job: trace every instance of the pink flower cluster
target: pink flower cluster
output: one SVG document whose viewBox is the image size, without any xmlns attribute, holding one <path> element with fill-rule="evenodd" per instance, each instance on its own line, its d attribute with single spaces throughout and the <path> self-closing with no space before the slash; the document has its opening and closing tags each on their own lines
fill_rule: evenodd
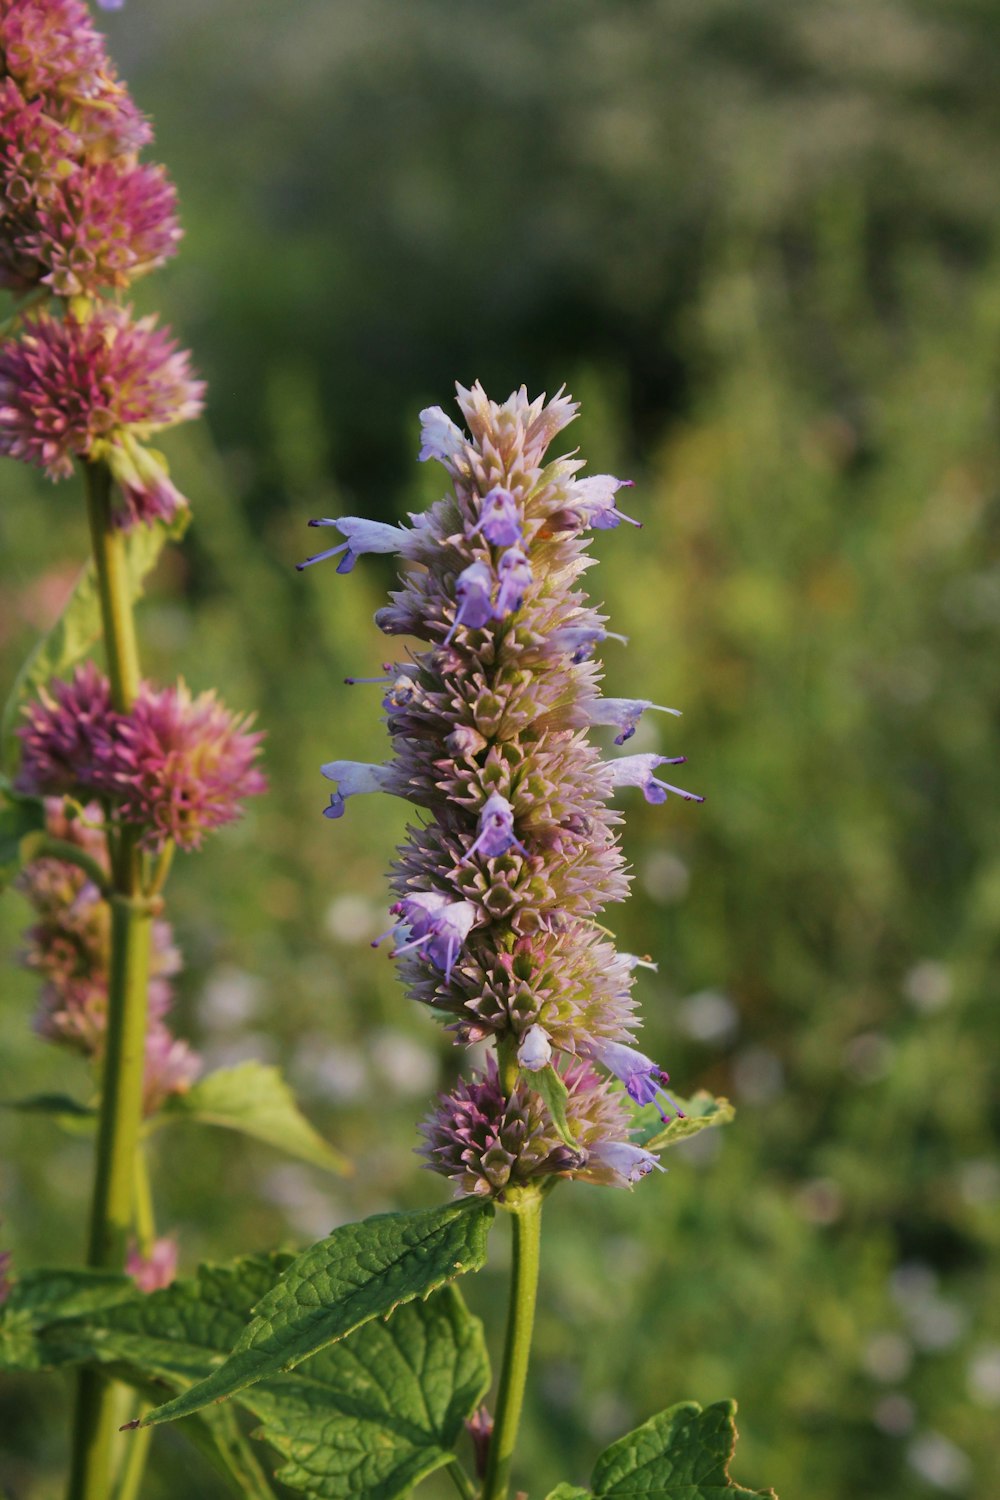
<svg viewBox="0 0 1000 1500">
<path fill-rule="evenodd" d="M 184 683 L 158 690 L 144 683 L 129 714 L 112 712 L 108 681 L 91 662 L 77 668 L 70 682 L 56 682 L 24 710 L 27 721 L 18 732 L 24 745 L 17 790 L 32 795 L 70 794 L 83 802 L 96 797 L 113 825 L 128 825 L 140 830 L 142 847 L 156 854 L 172 842 L 187 850 L 199 847 L 204 834 L 239 817 L 244 797 L 265 791 L 266 779 L 256 765 L 262 734 L 250 731 L 250 718 L 229 713 L 210 690 L 194 698 Z"/>
<path fill-rule="evenodd" d="M 19 291 L 43 284 L 61 296 L 92 296 L 107 288 L 123 288 L 131 279 L 163 263 L 174 253 L 180 236 L 174 191 L 160 168 L 137 163 L 137 151 L 151 139 L 151 131 L 117 77 L 81 0 L 5 0 L 0 6 L 0 47 L 3 57 L 0 169 L 0 283 Z"/>
<path fill-rule="evenodd" d="M 71 476 L 74 458 L 106 461 L 121 490 L 122 504 L 116 515 L 120 525 L 171 517 L 183 503 L 160 458 L 139 444 L 152 433 L 199 415 L 205 386 L 192 375 L 188 356 L 151 317 L 132 322 L 127 309 L 102 303 L 85 323 L 68 314 L 62 322 L 44 314 L 27 321 L 22 337 L 0 347 L 0 452 L 42 468 L 52 480 Z"/>
<path fill-rule="evenodd" d="M 83 870 L 67 860 L 47 857 L 33 861 L 19 878 L 18 887 L 34 909 L 37 919 L 26 933 L 20 961 L 43 980 L 35 1025 L 38 1033 L 51 1042 L 66 1046 L 100 1064 L 106 1032 L 111 933 L 109 908 L 98 889 Z M 153 923 L 148 997 L 149 1015 L 146 1049 L 144 1104 L 146 1115 L 155 1112 L 169 1095 L 186 1091 L 200 1070 L 200 1059 L 186 1043 L 174 1037 L 165 1021 L 172 1002 L 171 979 L 182 967 L 169 923 L 158 919 Z M 46 828 L 52 836 L 76 845 L 107 871 L 107 840 L 100 805 L 89 804 L 78 819 L 67 819 L 62 798 L 53 797 L 46 804 Z"/>
<path fill-rule="evenodd" d="M 107 463 L 121 493 L 115 516 L 122 527 L 172 516 L 184 501 L 168 477 L 164 459 L 142 445 L 154 432 L 199 415 L 204 386 L 193 377 L 188 357 L 151 318 L 132 322 L 130 311 L 100 299 L 167 261 L 177 248 L 176 195 L 161 166 L 139 162 L 137 153 L 153 136 L 106 56 L 103 41 L 80 0 L 0 0 L 0 287 L 62 301 L 60 316 L 41 308 L 25 319 L 21 338 L 0 345 L 0 453 L 41 467 L 53 481 L 70 476 L 74 460 Z"/>
</svg>

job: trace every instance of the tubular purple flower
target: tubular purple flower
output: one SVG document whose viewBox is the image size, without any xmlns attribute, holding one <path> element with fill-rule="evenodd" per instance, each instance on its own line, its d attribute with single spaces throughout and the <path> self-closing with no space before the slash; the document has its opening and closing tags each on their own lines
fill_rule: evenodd
<svg viewBox="0 0 1000 1500">
<path fill-rule="evenodd" d="M 492 793 L 484 805 L 480 816 L 478 836 L 464 856 L 462 862 L 470 861 L 477 854 L 488 859 L 498 857 L 513 848 L 527 858 L 528 851 L 513 832 L 514 813 L 510 803 L 500 793 Z"/>
<path fill-rule="evenodd" d="M 457 606 L 453 622 L 443 644 L 449 645 L 460 625 L 474 630 L 484 627 L 493 617 L 492 595 L 495 581 L 490 568 L 483 562 L 473 562 L 459 574 L 455 584 L 455 595 Z"/>
<path fill-rule="evenodd" d="M 497 564 L 497 572 L 500 583 L 493 609 L 495 618 L 500 619 L 506 615 L 521 608 L 525 594 L 533 582 L 532 566 L 527 556 L 520 547 L 509 547 L 502 555 Z"/>
<path fill-rule="evenodd" d="M 608 639 L 614 639 L 625 645 L 629 643 L 626 636 L 597 627 L 566 626 L 553 633 L 550 640 L 554 649 L 569 652 L 572 665 L 579 665 L 590 658 L 596 645 Z"/>
<path fill-rule="evenodd" d="M 321 774 L 328 779 L 338 783 L 337 791 L 331 794 L 329 805 L 324 810 L 324 817 L 336 819 L 343 815 L 347 798 L 357 794 L 379 791 L 396 792 L 395 775 L 391 767 L 353 761 L 343 760 L 328 762 L 321 767 Z"/>
<path fill-rule="evenodd" d="M 524 540 L 520 512 L 516 501 L 510 491 L 497 486 L 483 498 L 480 521 L 470 535 L 475 535 L 481 532 L 492 545 L 505 547 L 520 546 Z"/>
<path fill-rule="evenodd" d="M 623 757 L 607 762 L 614 787 L 634 786 L 641 789 L 647 802 L 660 805 L 667 800 L 668 793 L 672 793 L 685 800 L 701 803 L 705 800 L 703 796 L 686 791 L 668 783 L 662 782 L 653 776 L 653 771 L 662 765 L 685 764 L 686 757 L 665 757 L 652 754 L 642 754 Z"/>
<path fill-rule="evenodd" d="M 451 492 L 420 516 L 393 546 L 411 563 L 376 622 L 385 633 L 425 641 L 402 665 L 386 664 L 386 714 L 395 756 L 383 767 L 332 761 L 323 771 L 338 781 L 337 807 L 355 791 L 386 790 L 420 807 L 392 870 L 394 955 L 413 998 L 445 1016 L 458 1044 L 492 1040 L 504 1069 L 491 1056 L 483 1076 L 457 1086 L 425 1125 L 427 1163 L 469 1192 L 504 1196 L 540 1178 L 565 1175 L 626 1187 L 651 1169 L 651 1158 L 628 1140 L 633 1103 L 661 1097 L 666 1074 L 628 1045 L 635 1032 L 634 971 L 644 961 L 617 953 L 598 917 L 605 906 L 626 896 L 627 880 L 609 797 L 618 784 L 639 784 L 658 801 L 670 790 L 652 778 L 659 755 L 607 762 L 586 737 L 589 724 L 609 722 L 625 736 L 649 702 L 598 698 L 593 649 L 612 635 L 579 588 L 592 531 L 626 519 L 613 502 L 623 483 L 607 475 L 580 481 L 581 461 L 567 456 L 546 461 L 546 447 L 576 414 L 569 397 L 529 400 L 523 388 L 498 405 L 478 385 L 457 391 L 467 434 L 437 407 L 423 411 L 421 458 L 439 459 L 452 478 Z M 554 1067 L 565 1084 L 573 1149 L 561 1138 L 539 1088 L 542 1071 Z M 599 1075 L 588 1059 L 604 1064 L 627 1084 Z"/>
<path fill-rule="evenodd" d="M 598 1164 L 608 1169 L 612 1184 L 629 1188 L 653 1170 L 667 1171 L 653 1153 L 629 1143 L 616 1141 L 602 1141 L 592 1147 L 590 1155 L 591 1171 Z"/>
<path fill-rule="evenodd" d="M 336 571 L 343 574 L 351 572 L 359 557 L 369 553 L 405 553 L 408 534 L 403 528 L 355 517 L 345 517 L 340 519 L 318 518 L 307 523 L 314 527 L 336 527 L 347 541 L 308 558 L 295 566 L 300 571 L 318 562 L 343 554 Z"/>
<path fill-rule="evenodd" d="M 421 445 L 417 460 L 422 462 L 434 459 L 440 462 L 451 472 L 456 472 L 462 468 L 466 453 L 466 443 L 463 435 L 452 419 L 448 417 L 440 407 L 436 406 L 420 411 L 421 433 Z"/>
<path fill-rule="evenodd" d="M 622 512 L 615 504 L 614 497 L 618 489 L 634 487 L 634 481 L 619 480 L 610 475 L 600 475 L 574 482 L 571 505 L 579 514 L 583 524 L 598 529 L 614 529 L 623 521 L 641 529 L 642 523 Z"/>
<path fill-rule="evenodd" d="M 622 951 L 619 956 L 628 966 L 631 972 L 640 967 L 654 972 L 658 972 L 659 967 L 657 963 L 653 962 L 648 955 L 643 957 Z"/>
<path fill-rule="evenodd" d="M 526 1031 L 519 1044 L 517 1054 L 519 1065 L 530 1072 L 539 1071 L 550 1063 L 552 1058 L 552 1049 L 550 1040 L 543 1027 L 535 1024 Z"/>
<path fill-rule="evenodd" d="M 644 700 L 597 698 L 589 710 L 589 722 L 593 725 L 605 725 L 617 728 L 619 732 L 614 741 L 617 745 L 623 744 L 634 735 L 642 714 L 648 710 L 663 712 L 679 717 L 682 711 Z"/>
<path fill-rule="evenodd" d="M 683 1117 L 683 1112 L 662 1086 L 669 1081 L 669 1075 L 652 1060 L 634 1048 L 613 1042 L 588 1049 L 593 1059 L 624 1083 L 627 1094 L 639 1105 L 656 1104 L 665 1123 L 673 1117 L 665 1112 L 660 1102 L 664 1098 L 677 1117 Z"/>
<path fill-rule="evenodd" d="M 393 957 L 400 957 L 421 949 L 437 968 L 444 970 L 446 983 L 450 982 L 455 961 L 477 917 L 476 909 L 471 903 L 451 900 L 437 891 L 409 895 L 391 909 L 402 918 L 391 931 L 396 941 Z M 377 946 L 383 940 L 379 937 L 371 946 Z"/>
</svg>

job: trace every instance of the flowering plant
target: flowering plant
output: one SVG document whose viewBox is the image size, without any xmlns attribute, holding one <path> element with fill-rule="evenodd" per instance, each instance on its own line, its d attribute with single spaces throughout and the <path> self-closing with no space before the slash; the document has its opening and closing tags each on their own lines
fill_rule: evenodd
<svg viewBox="0 0 1000 1500">
<path fill-rule="evenodd" d="M 153 685 L 140 676 L 131 605 L 143 572 L 188 514 L 149 435 L 198 413 L 205 393 L 171 338 L 117 300 L 135 276 L 161 263 L 177 244 L 173 193 L 162 172 L 137 161 L 151 133 L 114 74 L 80 0 L 0 0 L 4 100 L 2 276 L 19 295 L 0 353 L 0 449 L 61 479 L 83 466 L 94 549 L 93 569 L 50 638 L 14 688 L 4 828 L 9 864 L 36 914 L 23 960 L 43 981 L 38 1031 L 83 1053 L 95 1066 L 100 1096 L 89 1268 L 2 1277 L 0 1356 L 10 1368 L 81 1365 L 70 1500 L 103 1500 L 109 1491 L 115 1379 L 143 1393 L 114 1493 L 124 1500 L 138 1492 L 144 1432 L 179 1417 L 194 1418 L 239 1495 L 274 1494 L 232 1408 L 251 1412 L 287 1486 L 316 1497 L 401 1497 L 430 1472 L 445 1467 L 465 1500 L 503 1500 L 509 1491 L 528 1370 L 545 1198 L 564 1181 L 633 1189 L 674 1142 L 730 1118 L 725 1100 L 674 1098 L 666 1071 L 638 1048 L 634 980 L 650 960 L 618 951 L 600 916 L 628 893 L 614 793 L 639 788 L 648 803 L 703 800 L 656 774 L 684 757 L 601 753 L 588 731 L 604 725 L 622 747 L 646 711 L 678 712 L 647 701 L 602 697 L 597 650 L 613 633 L 580 588 L 593 532 L 640 524 L 617 503 L 626 482 L 549 451 L 577 411 L 569 396 L 492 402 L 479 385 L 457 391 L 464 429 L 437 407 L 423 412 L 421 458 L 444 466 L 449 492 L 403 527 L 352 517 L 311 521 L 340 539 L 299 566 L 335 559 L 343 575 L 369 552 L 401 556 L 404 575 L 376 622 L 385 634 L 412 642 L 378 682 L 393 753 L 383 765 L 333 759 L 323 766 L 332 823 L 360 793 L 386 792 L 419 809 L 392 866 L 391 951 L 407 989 L 475 1060 L 423 1121 L 421 1155 L 455 1190 L 448 1204 L 344 1225 L 297 1256 L 250 1255 L 176 1281 L 176 1246 L 155 1238 L 141 1162 L 149 1121 L 179 1110 L 228 1120 L 333 1168 L 340 1165 L 267 1070 L 197 1079 L 198 1059 L 167 1027 L 171 979 L 181 964 L 162 905 L 173 850 L 193 850 L 263 788 L 259 734 L 207 692 Z M 638 1489 L 699 1500 L 752 1495 L 732 1482 L 733 1404 L 676 1404 L 600 1454 L 588 1491 L 561 1484 L 556 1497 L 621 1497 Z M 483 1266 L 498 1211 L 513 1227 L 512 1276 L 506 1336 L 495 1401 L 483 1335 L 455 1283 Z M 88 614 L 103 625 L 108 674 L 81 656 Z M 171 1393 L 150 1410 L 151 1383 Z"/>
</svg>

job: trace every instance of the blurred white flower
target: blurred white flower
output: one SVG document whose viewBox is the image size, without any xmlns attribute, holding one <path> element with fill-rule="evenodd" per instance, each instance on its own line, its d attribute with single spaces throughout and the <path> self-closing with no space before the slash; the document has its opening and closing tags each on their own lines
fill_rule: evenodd
<svg viewBox="0 0 1000 1500">
<path fill-rule="evenodd" d="M 678 1019 L 681 1029 L 692 1039 L 703 1042 L 725 1043 L 733 1038 L 739 1029 L 739 1014 L 733 1002 L 722 993 L 712 990 L 704 990 L 691 995 L 681 1002 L 678 1012 Z"/>
<path fill-rule="evenodd" d="M 967 1454 L 949 1439 L 940 1433 L 929 1431 L 915 1437 L 907 1449 L 907 1457 L 911 1467 L 929 1483 L 941 1489 L 958 1490 L 964 1488 L 971 1476 L 972 1466 Z"/>
<path fill-rule="evenodd" d="M 947 966 L 937 961 L 926 958 L 914 965 L 904 976 L 902 988 L 905 996 L 916 1009 L 927 1014 L 940 1010 L 948 1003 L 952 994 L 952 981 Z"/>
<path fill-rule="evenodd" d="M 986 1406 L 1000 1406 L 1000 1344 L 993 1343 L 981 1347 L 974 1354 L 967 1367 L 967 1386 L 971 1397 L 980 1404 Z"/>
</svg>

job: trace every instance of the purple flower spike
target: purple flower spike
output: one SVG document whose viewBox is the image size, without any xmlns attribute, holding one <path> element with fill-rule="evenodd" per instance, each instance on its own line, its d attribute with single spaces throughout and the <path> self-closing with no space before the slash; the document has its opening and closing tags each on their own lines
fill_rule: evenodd
<svg viewBox="0 0 1000 1500">
<path fill-rule="evenodd" d="M 471 564 L 458 575 L 455 586 L 455 593 L 457 604 L 454 620 L 443 644 L 449 645 L 459 625 L 474 629 L 480 629 L 489 622 L 493 613 L 491 598 L 494 581 L 492 573 L 488 566 L 480 561 Z"/>
<path fill-rule="evenodd" d="M 526 592 L 533 580 L 531 565 L 527 556 L 520 548 L 512 546 L 506 550 L 498 561 L 497 568 L 500 584 L 493 612 L 498 619 L 521 607 Z"/>
<path fill-rule="evenodd" d="M 647 802 L 657 804 L 665 802 L 669 793 L 673 793 L 685 800 L 701 803 L 705 800 L 703 796 L 686 791 L 675 786 L 658 780 L 653 775 L 653 770 L 662 765 L 685 764 L 686 757 L 669 758 L 652 754 L 642 754 L 623 757 L 606 763 L 611 771 L 613 787 L 634 786 L 642 790 Z"/>
<path fill-rule="evenodd" d="M 616 1141 L 601 1141 L 590 1147 L 590 1160 L 595 1159 L 610 1171 L 614 1185 L 631 1187 L 653 1170 L 667 1171 L 652 1153 L 629 1143 Z"/>
<path fill-rule="evenodd" d="M 316 563 L 344 553 L 336 571 L 343 574 L 351 571 L 360 556 L 371 553 L 389 554 L 404 552 L 408 536 L 406 529 L 358 517 L 346 517 L 337 519 L 323 518 L 312 519 L 308 524 L 314 527 L 336 527 L 347 540 L 339 545 L 312 556 L 295 566 L 300 571 Z"/>
<path fill-rule="evenodd" d="M 594 725 L 608 725 L 619 730 L 614 742 L 621 746 L 634 735 L 642 714 L 648 710 L 660 711 L 679 717 L 682 711 L 644 700 L 601 698 L 594 703 L 590 711 L 590 722 Z"/>
<path fill-rule="evenodd" d="M 478 837 L 463 857 L 462 864 L 479 854 L 488 859 L 500 856 L 513 847 L 526 858 L 528 851 L 515 835 L 513 828 L 514 814 L 510 803 L 500 793 L 492 793 L 484 804 L 480 816 Z"/>
<path fill-rule="evenodd" d="M 630 1097 L 639 1105 L 655 1104 L 664 1122 L 668 1122 L 673 1116 L 665 1112 L 660 1102 L 661 1098 L 665 1099 L 677 1117 L 683 1118 L 683 1112 L 662 1086 L 669 1081 L 669 1075 L 652 1060 L 634 1048 L 615 1042 L 609 1042 L 591 1050 L 593 1058 L 623 1082 Z"/>
<path fill-rule="evenodd" d="M 614 529 L 623 521 L 641 529 L 642 523 L 621 511 L 615 504 L 614 497 L 619 488 L 631 488 L 635 482 L 620 480 L 610 475 L 599 475 L 574 482 L 575 508 L 580 515 L 583 523 L 596 529 Z"/>
<path fill-rule="evenodd" d="M 514 497 L 509 491 L 498 486 L 491 489 L 482 501 L 479 524 L 472 531 L 472 535 L 481 532 L 492 545 L 503 547 L 520 546 L 524 540 L 520 512 Z"/>
<path fill-rule="evenodd" d="M 580 481 L 583 464 L 574 454 L 548 457 L 546 451 L 577 410 L 566 394 L 531 399 L 523 388 L 498 404 L 478 385 L 457 388 L 462 428 L 436 406 L 421 412 L 421 460 L 439 460 L 449 475 L 448 493 L 409 520 L 399 548 L 408 565 L 375 623 L 386 635 L 405 639 L 400 665 L 384 665 L 381 691 L 393 753 L 384 767 L 337 761 L 324 768 L 339 784 L 328 815 L 339 816 L 346 797 L 357 791 L 386 789 L 418 808 L 391 869 L 393 927 L 387 933 L 411 997 L 444 1019 L 457 1046 L 485 1043 L 490 1049 L 479 1077 L 455 1085 L 424 1126 L 426 1161 L 461 1191 L 506 1201 L 529 1185 L 563 1177 L 628 1188 L 659 1164 L 631 1139 L 638 1100 L 668 1107 L 667 1075 L 629 1044 L 637 1029 L 636 970 L 652 960 L 618 952 L 601 913 L 628 894 L 628 875 L 610 797 L 618 785 L 638 785 L 652 802 L 685 793 L 654 779 L 660 755 L 608 759 L 587 735 L 589 724 L 608 724 L 623 743 L 646 709 L 674 712 L 645 699 L 598 699 L 599 672 L 588 660 L 614 634 L 581 588 L 595 531 L 632 521 L 614 503 L 623 482 L 607 474 Z"/>
</svg>

